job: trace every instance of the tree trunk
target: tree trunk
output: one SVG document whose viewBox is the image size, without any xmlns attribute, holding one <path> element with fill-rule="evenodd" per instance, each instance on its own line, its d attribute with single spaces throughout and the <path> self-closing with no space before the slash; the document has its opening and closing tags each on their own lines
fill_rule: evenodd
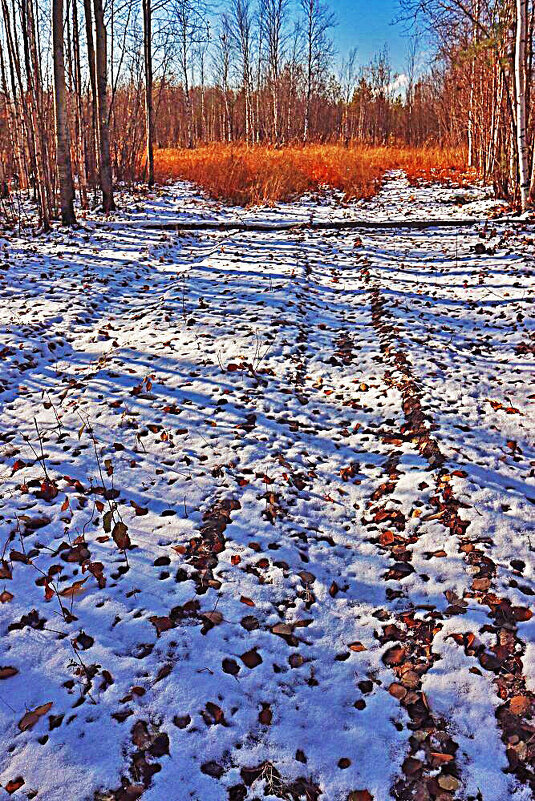
<svg viewBox="0 0 535 801">
<path fill-rule="evenodd" d="M 307 41 L 306 87 L 305 110 L 303 133 L 303 140 L 305 143 L 308 141 L 310 125 L 311 106 L 312 86 L 313 49 L 313 20 L 312 16 L 313 12 L 313 6 L 311 3 L 308 10 Z"/>
<path fill-rule="evenodd" d="M 526 123 L 526 54 L 527 22 L 527 0 L 516 0 L 517 15 L 516 20 L 515 72 L 516 129 L 519 183 L 522 212 L 526 210 L 529 204 L 529 188 L 530 182 L 528 172 L 528 153 Z"/>
<path fill-rule="evenodd" d="M 8 110 L 8 124 L 10 136 L 10 142 L 15 158 L 18 170 L 18 189 L 22 186 L 23 180 L 27 179 L 27 169 L 23 145 L 24 138 L 22 134 L 28 134 L 25 130 L 25 119 L 21 113 L 19 118 L 20 107 L 18 101 L 18 94 L 15 79 L 13 57 L 9 47 L 10 39 L 6 23 L 6 32 L 7 46 L 6 53 L 10 72 L 11 92 L 11 97 L 10 97 L 2 48 L 0 48 L 0 66 L 2 78 L 2 89 L 5 97 Z"/>
<path fill-rule="evenodd" d="M 74 187 L 72 173 L 69 126 L 68 122 L 64 56 L 63 21 L 63 0 L 53 0 L 52 7 L 53 66 L 54 78 L 55 129 L 56 137 L 56 162 L 59 185 L 61 219 L 63 224 L 71 226 L 77 223 L 74 210 Z"/>
<path fill-rule="evenodd" d="M 181 62 L 183 83 L 184 103 L 186 122 L 186 139 L 188 148 L 192 149 L 194 145 L 193 136 L 193 106 L 190 91 L 188 71 L 188 50 L 187 31 L 184 25 L 181 34 Z"/>
<path fill-rule="evenodd" d="M 107 54 L 106 31 L 104 21 L 103 0 L 94 0 L 95 32 L 97 104 L 99 140 L 99 147 L 100 181 L 103 199 L 103 209 L 106 213 L 115 210 L 110 152 L 108 103 L 107 94 Z"/>
<path fill-rule="evenodd" d="M 90 139 L 91 145 L 88 155 L 88 171 L 93 188 L 96 188 L 96 177 L 99 170 L 98 117 L 97 106 L 96 63 L 93 32 L 93 18 L 91 0 L 83 0 L 84 8 L 86 40 L 89 78 L 91 93 L 91 117 L 92 135 Z"/>
<path fill-rule="evenodd" d="M 82 85 L 80 51 L 80 41 L 78 19 L 78 0 L 72 0 L 73 50 L 74 67 L 73 74 L 74 79 L 76 134 L 78 166 L 78 175 L 80 198 L 81 205 L 84 210 L 88 207 L 87 189 L 88 181 L 88 150 L 84 119 L 82 97 Z"/>
<path fill-rule="evenodd" d="M 146 173 L 148 186 L 153 188 L 154 182 L 154 146 L 153 142 L 154 138 L 153 99 L 153 77 L 152 54 L 151 36 L 152 22 L 152 15 L 151 0 L 143 0 L 143 27 L 144 49 L 145 79 L 145 100 L 146 122 Z"/>
<path fill-rule="evenodd" d="M 51 200 L 52 194 L 48 158 L 46 135 L 46 128 L 44 123 L 42 89 L 39 65 L 39 56 L 37 48 L 35 23 L 32 0 L 23 0 L 20 7 L 24 57 L 27 81 L 31 88 L 29 96 L 30 100 L 31 126 L 35 149 L 35 167 L 34 184 L 40 206 L 40 222 L 46 232 L 50 226 Z"/>
</svg>

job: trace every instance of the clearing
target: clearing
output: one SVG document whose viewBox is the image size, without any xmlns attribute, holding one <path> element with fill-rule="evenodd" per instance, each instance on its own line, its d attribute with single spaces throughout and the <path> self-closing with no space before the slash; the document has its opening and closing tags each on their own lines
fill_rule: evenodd
<svg viewBox="0 0 535 801">
<path fill-rule="evenodd" d="M 312 801 L 452 800 L 527 801 L 535 794 L 533 705 L 535 685 L 533 538 L 535 454 L 529 438 L 535 392 L 528 376 L 534 353 L 532 303 L 534 244 L 531 225 L 501 223 L 437 229 L 176 232 L 151 228 L 150 223 L 192 220 L 303 222 L 336 219 L 484 218 L 497 206 L 480 188 L 412 187 L 396 173 L 373 200 L 346 205 L 333 195 L 260 210 L 234 210 L 207 200 L 183 183 L 138 199 L 105 224 L 86 219 L 81 230 L 34 239 L 16 236 L 3 240 L 0 265 L 1 333 L 0 413 L 1 531 L 0 782 L 15 797 L 47 800 L 242 801 L 261 798 Z"/>
</svg>

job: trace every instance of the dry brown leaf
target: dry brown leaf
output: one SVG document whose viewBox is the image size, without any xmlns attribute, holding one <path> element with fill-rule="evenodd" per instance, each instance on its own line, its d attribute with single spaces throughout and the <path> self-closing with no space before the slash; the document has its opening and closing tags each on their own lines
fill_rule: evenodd
<svg viewBox="0 0 535 801">
<path fill-rule="evenodd" d="M 8 794 L 12 795 L 14 793 L 24 785 L 25 781 L 22 776 L 19 776 L 14 779 L 9 781 L 4 788 Z"/>
<path fill-rule="evenodd" d="M 117 522 L 114 527 L 112 532 L 112 536 L 117 546 L 121 550 L 125 550 L 130 547 L 131 543 L 129 536 L 127 532 L 128 530 L 126 525 L 122 522 Z"/>
<path fill-rule="evenodd" d="M 2 560 L 0 564 L 0 579 L 8 580 L 12 578 L 12 572 L 10 566 L 6 560 Z"/>
<path fill-rule="evenodd" d="M 509 706 L 512 713 L 519 716 L 526 715 L 530 712 L 532 703 L 529 697 L 525 695 L 515 695 L 510 699 Z"/>
<path fill-rule="evenodd" d="M 209 611 L 201 615 L 205 618 L 215 626 L 220 624 L 223 620 L 223 616 L 221 612 L 215 610 L 213 611 Z"/>
<path fill-rule="evenodd" d="M 244 604 L 252 607 L 256 606 L 253 600 L 247 597 L 242 595 L 239 600 Z"/>
<path fill-rule="evenodd" d="M 170 617 L 162 616 L 152 616 L 148 619 L 154 626 L 156 629 L 158 637 L 163 632 L 175 627 L 175 623 L 173 621 Z"/>
<path fill-rule="evenodd" d="M 38 720 L 48 712 L 53 705 L 53 702 L 49 702 L 35 708 L 34 710 L 28 710 L 18 723 L 19 730 L 23 732 L 27 730 L 31 730 Z"/>
<path fill-rule="evenodd" d="M 293 627 L 291 624 L 283 623 L 276 623 L 271 629 L 272 633 L 281 636 L 288 636 L 292 635 L 293 631 Z"/>
<path fill-rule="evenodd" d="M 253 649 L 247 652 L 246 652 L 240 656 L 241 659 L 248 668 L 252 669 L 261 664 L 263 660 L 261 656 L 257 653 L 256 649 Z"/>
<path fill-rule="evenodd" d="M 0 680 L 4 680 L 14 676 L 19 673 L 18 669 L 10 666 L 0 667 Z"/>
<path fill-rule="evenodd" d="M 85 579 L 74 582 L 72 585 L 66 588 L 59 593 L 60 596 L 65 597 L 74 597 L 83 593 L 86 590 L 83 586 L 87 580 L 87 576 Z"/>
</svg>

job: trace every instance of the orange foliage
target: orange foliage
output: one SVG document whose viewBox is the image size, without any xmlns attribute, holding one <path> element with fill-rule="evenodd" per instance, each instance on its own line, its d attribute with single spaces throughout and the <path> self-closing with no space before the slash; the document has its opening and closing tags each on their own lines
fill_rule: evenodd
<svg viewBox="0 0 535 801">
<path fill-rule="evenodd" d="M 266 146 L 212 144 L 193 149 L 162 149 L 155 152 L 155 178 L 160 184 L 170 180 L 188 180 L 202 188 L 213 198 L 237 205 L 268 205 L 297 198 L 307 192 L 319 191 L 327 186 L 343 191 L 346 200 L 372 197 L 379 189 L 386 171 L 401 169 L 405 171 L 410 181 L 433 180 L 461 185 L 476 176 L 467 173 L 464 154 L 459 150 L 443 150 L 436 148 L 384 147 L 325 145 L 290 146 L 278 149 Z"/>
</svg>

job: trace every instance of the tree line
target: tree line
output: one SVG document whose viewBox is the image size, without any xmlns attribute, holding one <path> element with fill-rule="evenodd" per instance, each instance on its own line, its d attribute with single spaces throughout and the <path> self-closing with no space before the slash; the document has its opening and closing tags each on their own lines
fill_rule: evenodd
<svg viewBox="0 0 535 801">
<path fill-rule="evenodd" d="M 531 206 L 535 197 L 535 99 L 532 88 L 535 21 L 535 4 L 530 0 L 401 0 L 406 21 L 420 22 L 425 26 L 440 58 L 448 81 L 455 87 L 456 102 L 451 106 L 466 145 L 468 165 L 475 167 L 484 179 L 492 181 L 498 195 L 518 203 L 524 211 Z"/>
<path fill-rule="evenodd" d="M 532 0 L 402 0 L 404 21 L 421 32 L 411 40 L 402 82 L 392 69 L 386 50 L 378 53 L 369 64 L 358 66 L 356 50 L 341 58 L 334 51 L 332 36 L 337 20 L 324 0 L 228 0 L 218 15 L 202 0 L 0 0 L 0 163 L 3 195 L 7 196 L 14 187 L 32 190 L 44 229 L 58 215 L 67 226 L 75 223 L 75 196 L 82 208 L 100 203 L 105 213 L 114 209 L 113 181 L 154 180 L 154 150 L 159 147 L 190 147 L 213 141 L 279 145 L 300 142 L 343 142 L 434 144 L 466 147 L 467 162 L 494 184 L 499 194 L 528 206 L 535 193 L 535 130 L 531 86 L 535 8 Z M 422 74 L 418 61 L 420 50 L 436 53 L 432 65 Z"/>
</svg>

